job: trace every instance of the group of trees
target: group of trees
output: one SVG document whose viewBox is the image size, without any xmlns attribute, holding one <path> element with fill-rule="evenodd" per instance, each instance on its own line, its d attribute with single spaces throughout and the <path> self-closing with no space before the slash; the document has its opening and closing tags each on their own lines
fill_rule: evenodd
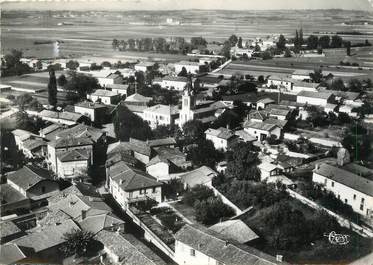
<svg viewBox="0 0 373 265">
<path fill-rule="evenodd" d="M 306 42 L 308 50 L 309 49 L 315 49 L 322 48 L 320 49 L 329 48 L 340 48 L 348 45 L 346 41 L 345 43 L 342 38 L 338 35 L 334 35 L 330 37 L 331 36 L 325 35 L 319 37 L 315 35 L 311 35 L 307 38 Z"/>
<path fill-rule="evenodd" d="M 254 146 L 250 143 L 236 143 L 231 147 L 231 151 L 228 154 L 226 174 L 227 177 L 239 180 L 249 180 L 260 181 L 260 172 L 257 166 L 259 164 L 258 153 L 258 148 Z"/>
<path fill-rule="evenodd" d="M 123 40 L 113 39 L 112 44 L 113 48 L 122 51 L 130 50 L 128 51 L 146 51 L 163 52 L 178 53 L 185 54 L 191 52 L 191 50 L 202 47 L 206 47 L 207 42 L 204 38 L 200 37 L 192 37 L 190 42 L 188 42 L 182 37 L 176 37 L 169 41 L 164 38 L 160 37 L 156 38 L 148 38 L 133 39 Z"/>
<path fill-rule="evenodd" d="M 129 110 L 125 105 L 119 104 L 117 107 L 116 112 L 113 119 L 114 127 L 115 134 L 117 139 L 121 141 L 128 141 L 130 137 L 142 140 L 147 140 L 152 138 L 152 132 L 147 122 L 146 122 L 140 117 Z"/>
<path fill-rule="evenodd" d="M 9 52 L 11 53 L 5 55 L 2 59 L 1 66 L 1 76 L 4 77 L 9 76 L 20 75 L 30 73 L 33 71 L 27 64 L 21 62 L 20 60 L 22 57 L 22 52 L 18 50 L 14 49 Z"/>
<path fill-rule="evenodd" d="M 185 192 L 182 202 L 194 208 L 196 217 L 196 220 L 206 225 L 212 225 L 218 222 L 223 218 L 227 218 L 232 216 L 235 214 L 232 208 L 223 203 L 221 199 L 215 196 L 212 190 L 207 187 L 203 185 L 196 185 L 191 189 Z"/>
</svg>

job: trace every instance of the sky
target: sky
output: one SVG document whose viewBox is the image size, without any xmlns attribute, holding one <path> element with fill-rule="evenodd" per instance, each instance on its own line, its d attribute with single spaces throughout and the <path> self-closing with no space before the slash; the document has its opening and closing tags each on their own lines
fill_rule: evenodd
<svg viewBox="0 0 373 265">
<path fill-rule="evenodd" d="M 288 9 L 335 9 L 358 10 L 364 10 L 373 11 L 373 0 L 263 0 L 259 1 L 255 0 L 1 0 L 1 8 L 8 9 L 43 10 L 160 10 L 193 9 L 210 9 L 243 10 L 265 10 Z"/>
</svg>

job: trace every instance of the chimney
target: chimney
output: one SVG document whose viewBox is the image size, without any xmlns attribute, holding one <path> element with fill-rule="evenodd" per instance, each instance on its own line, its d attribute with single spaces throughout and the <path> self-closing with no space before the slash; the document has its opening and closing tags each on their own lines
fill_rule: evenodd
<svg viewBox="0 0 373 265">
<path fill-rule="evenodd" d="M 84 220 L 86 217 L 87 211 L 86 210 L 82 210 L 81 213 L 82 220 Z"/>
<path fill-rule="evenodd" d="M 283 255 L 276 255 L 276 261 L 281 262 L 283 261 Z"/>
</svg>

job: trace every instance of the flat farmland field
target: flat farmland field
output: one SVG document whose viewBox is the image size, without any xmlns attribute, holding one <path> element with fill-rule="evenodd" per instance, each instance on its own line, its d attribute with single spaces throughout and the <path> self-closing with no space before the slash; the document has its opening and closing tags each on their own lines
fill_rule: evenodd
<svg viewBox="0 0 373 265">
<path fill-rule="evenodd" d="M 188 40 L 192 37 L 201 36 L 210 41 L 223 41 L 233 34 L 239 35 L 245 40 L 250 38 L 261 37 L 276 34 L 283 34 L 287 37 L 293 37 L 296 29 L 299 29 L 302 25 L 305 37 L 310 34 L 321 35 L 327 33 L 359 31 L 361 35 L 342 35 L 344 39 L 356 42 L 362 42 L 367 39 L 373 42 L 373 22 L 369 13 L 359 11 L 307 10 L 294 12 L 285 10 L 279 11 L 250 11 L 185 10 L 181 11 L 124 11 L 110 12 L 98 11 L 76 12 L 60 11 L 43 12 L 33 11 L 2 11 L 1 25 L 2 29 L 2 54 L 13 48 L 22 49 L 26 56 L 49 57 L 63 56 L 72 57 L 87 55 L 121 55 L 112 49 L 111 43 L 113 38 L 122 39 L 149 37 L 163 37 L 168 39 L 180 36 Z M 35 45 L 34 41 L 52 42 L 57 40 L 61 41 L 57 51 L 52 43 L 47 43 Z M 366 24 L 350 24 L 355 20 L 367 20 Z M 166 24 L 168 17 L 178 22 L 174 24 Z"/>
</svg>

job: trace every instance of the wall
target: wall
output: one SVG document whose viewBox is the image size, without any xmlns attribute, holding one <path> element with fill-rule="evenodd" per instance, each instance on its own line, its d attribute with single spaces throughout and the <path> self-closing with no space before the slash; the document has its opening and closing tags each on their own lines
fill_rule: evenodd
<svg viewBox="0 0 373 265">
<path fill-rule="evenodd" d="M 90 118 L 91 121 L 95 121 L 95 109 L 88 108 L 84 108 L 79 106 L 75 106 L 74 109 L 75 112 L 78 113 L 82 114 Z"/>
<path fill-rule="evenodd" d="M 87 172 L 89 166 L 87 160 L 78 161 L 62 162 L 58 159 L 57 160 L 57 167 L 58 177 L 65 179 L 66 178 L 73 178 L 77 176 L 83 172 Z"/>
<path fill-rule="evenodd" d="M 213 187 L 208 187 L 211 188 L 213 191 L 215 196 L 220 197 L 223 202 L 224 203 L 229 206 L 235 211 L 236 215 L 240 214 L 241 212 L 242 214 L 242 210 L 234 204 L 222 194 L 215 188 Z"/>
<path fill-rule="evenodd" d="M 301 137 L 300 136 L 296 134 L 286 133 L 284 133 L 284 140 L 296 141 L 297 140 Z"/>
<path fill-rule="evenodd" d="M 59 186 L 57 182 L 46 180 L 44 180 L 35 185 L 29 189 L 28 189 L 27 193 L 27 197 L 39 196 L 45 194 L 55 191 L 57 191 L 59 190 Z M 43 193 L 43 188 L 45 189 Z"/>
<path fill-rule="evenodd" d="M 326 99 L 314 98 L 301 96 L 297 96 L 297 102 L 300 103 L 306 103 L 310 105 L 321 106 L 326 106 L 328 100 Z"/>
<path fill-rule="evenodd" d="M 227 140 L 223 139 L 217 137 L 212 135 L 206 134 L 206 138 L 207 140 L 211 140 L 213 142 L 215 149 L 219 149 L 225 151 L 226 151 L 228 143 L 227 144 Z"/>
<path fill-rule="evenodd" d="M 336 197 L 340 199 L 342 202 L 346 203 L 351 206 L 354 211 L 364 216 L 367 216 L 367 210 L 373 211 L 373 197 L 353 189 L 341 183 L 334 181 L 314 172 L 313 174 L 312 181 L 316 183 L 322 184 L 328 190 L 334 193 Z"/>
<path fill-rule="evenodd" d="M 149 156 L 136 152 L 134 152 L 134 157 L 140 161 L 145 164 L 149 163 L 150 160 Z"/>
<path fill-rule="evenodd" d="M 183 265 L 218 265 L 216 260 L 206 255 L 199 251 L 194 249 L 195 256 L 192 256 L 191 253 L 192 248 L 189 246 L 179 241 L 175 241 L 175 254 L 174 259 L 178 264 Z"/>
<path fill-rule="evenodd" d="M 169 166 L 167 163 L 163 162 L 159 162 L 156 164 L 154 164 L 146 167 L 146 172 L 157 179 L 167 177 L 169 174 Z"/>
</svg>

